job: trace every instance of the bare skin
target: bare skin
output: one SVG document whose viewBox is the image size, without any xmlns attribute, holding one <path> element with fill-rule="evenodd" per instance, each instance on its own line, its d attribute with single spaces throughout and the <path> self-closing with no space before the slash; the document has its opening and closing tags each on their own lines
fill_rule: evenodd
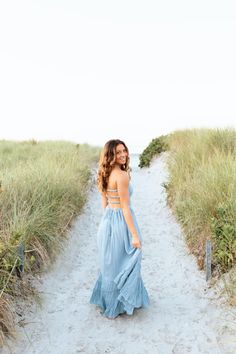
<svg viewBox="0 0 236 354">
<path fill-rule="evenodd" d="M 128 154 L 123 144 L 119 144 L 116 148 L 116 159 L 115 164 L 111 173 L 109 177 L 108 189 L 117 189 L 117 192 L 109 192 L 109 196 L 119 196 L 120 198 L 116 200 L 120 202 L 119 204 L 112 204 L 112 208 L 122 208 L 123 214 L 128 227 L 130 232 L 132 236 L 132 246 L 135 248 L 141 248 L 141 242 L 133 220 L 131 212 L 129 206 L 129 192 L 128 187 L 130 178 L 127 172 L 121 169 L 121 165 L 125 163 Z M 108 205 L 107 199 L 105 191 L 102 195 L 102 207 L 104 208 Z"/>
</svg>

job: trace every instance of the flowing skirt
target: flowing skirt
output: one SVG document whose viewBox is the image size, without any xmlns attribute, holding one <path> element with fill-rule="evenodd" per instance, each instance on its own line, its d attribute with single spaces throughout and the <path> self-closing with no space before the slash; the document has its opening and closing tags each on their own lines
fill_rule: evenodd
<svg viewBox="0 0 236 354">
<path fill-rule="evenodd" d="M 104 211 L 98 229 L 97 235 L 98 257 L 100 268 L 98 278 L 93 289 L 91 297 L 89 302 L 100 307 L 104 316 L 111 318 L 116 318 L 119 314 L 126 313 L 131 316 L 135 308 L 148 307 L 150 303 L 149 297 L 141 276 L 141 267 L 142 249 L 132 247 L 132 238 L 123 215 L 122 208 L 113 209 L 107 206 Z M 131 211 L 134 223 L 138 232 L 141 242 L 143 240 L 133 208 L 130 206 Z"/>
</svg>

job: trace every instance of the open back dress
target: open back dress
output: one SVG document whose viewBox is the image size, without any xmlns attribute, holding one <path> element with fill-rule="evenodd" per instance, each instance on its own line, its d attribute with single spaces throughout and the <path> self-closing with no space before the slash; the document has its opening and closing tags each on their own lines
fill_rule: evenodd
<svg viewBox="0 0 236 354">
<path fill-rule="evenodd" d="M 135 308 L 148 307 L 150 303 L 149 297 L 141 276 L 141 266 L 142 250 L 132 246 L 132 237 L 125 220 L 121 207 L 112 208 L 112 204 L 119 204 L 119 195 L 112 195 L 107 195 L 108 204 L 104 210 L 98 229 L 97 235 L 98 257 L 100 267 L 98 277 L 92 292 L 91 297 L 89 302 L 100 307 L 102 315 L 111 318 L 116 318 L 119 314 L 126 313 L 131 316 Z M 131 196 L 133 192 L 133 187 L 129 181 L 129 191 L 130 201 L 129 205 L 133 220 L 141 242 L 143 240 L 131 202 Z M 117 189 L 107 189 L 107 192 L 117 192 Z"/>
</svg>

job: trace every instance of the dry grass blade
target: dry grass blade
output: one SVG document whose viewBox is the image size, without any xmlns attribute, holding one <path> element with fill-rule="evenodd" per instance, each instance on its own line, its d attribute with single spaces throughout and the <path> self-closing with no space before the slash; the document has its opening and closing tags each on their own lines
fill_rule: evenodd
<svg viewBox="0 0 236 354">
<path fill-rule="evenodd" d="M 13 313 L 11 309 L 12 309 L 12 303 L 7 298 L 5 294 L 4 293 L 0 299 L 0 346 L 3 346 L 4 342 L 4 337 L 6 336 L 10 336 L 14 338 L 16 337 L 15 334 L 14 314 Z"/>
</svg>

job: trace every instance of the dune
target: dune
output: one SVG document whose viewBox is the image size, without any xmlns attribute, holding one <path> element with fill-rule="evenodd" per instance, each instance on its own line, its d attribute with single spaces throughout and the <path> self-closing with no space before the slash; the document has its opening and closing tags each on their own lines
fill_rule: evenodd
<svg viewBox="0 0 236 354">
<path fill-rule="evenodd" d="M 165 164 L 167 153 L 163 153 L 152 162 L 150 168 L 141 169 L 134 167 L 132 173 L 132 183 L 134 190 L 132 202 L 143 237 L 142 277 L 150 297 L 150 305 L 148 309 L 135 310 L 133 316 L 123 315 L 111 321 L 100 314 L 99 308 L 89 303 L 91 292 L 99 271 L 96 240 L 96 232 L 102 213 L 99 195 L 95 185 L 91 190 L 82 214 L 77 217 L 70 231 L 63 251 L 50 269 L 34 280 L 42 299 L 42 307 L 35 303 L 23 308 L 23 317 L 19 323 L 17 341 L 8 343 L 3 353 L 26 354 L 40 354 L 111 353 L 124 354 L 143 353 L 177 354 L 194 353 L 228 354 L 236 352 L 236 341 L 233 310 L 227 304 L 220 300 L 217 288 L 208 284 L 205 278 L 205 272 L 198 269 L 195 257 L 189 253 L 181 230 L 166 202 L 166 193 L 162 184 L 168 180 L 168 173 Z"/>
</svg>

